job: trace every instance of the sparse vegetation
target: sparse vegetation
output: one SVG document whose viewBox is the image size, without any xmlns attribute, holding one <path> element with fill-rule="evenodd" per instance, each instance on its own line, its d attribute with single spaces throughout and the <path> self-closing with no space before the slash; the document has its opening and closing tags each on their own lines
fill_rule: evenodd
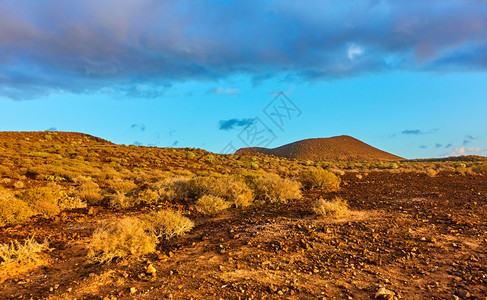
<svg viewBox="0 0 487 300">
<path fill-rule="evenodd" d="M 13 225 L 19 224 L 24 222 L 28 220 L 34 213 L 28 205 L 23 201 L 15 197 L 12 193 L 7 190 L 0 188 L 0 226 Z"/>
<path fill-rule="evenodd" d="M 226 209 L 230 207 L 230 204 L 226 201 L 220 197 L 208 195 L 205 195 L 199 199 L 198 200 L 195 205 L 196 210 L 201 213 L 205 215 L 210 215 L 210 216 L 218 214 L 221 211 Z"/>
<path fill-rule="evenodd" d="M 330 216 L 337 217 L 346 215 L 349 211 L 348 207 L 348 203 L 340 197 L 336 197 L 335 199 L 331 200 L 327 200 L 320 198 L 316 200 L 313 206 L 313 210 L 317 215 L 322 216 Z"/>
</svg>

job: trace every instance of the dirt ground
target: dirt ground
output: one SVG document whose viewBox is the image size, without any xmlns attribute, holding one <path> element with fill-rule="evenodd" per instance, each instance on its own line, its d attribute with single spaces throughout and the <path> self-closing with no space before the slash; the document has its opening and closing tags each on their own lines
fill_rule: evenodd
<svg viewBox="0 0 487 300">
<path fill-rule="evenodd" d="M 214 218 L 198 216 L 183 204 L 179 206 L 195 223 L 195 227 L 189 234 L 159 244 L 157 253 L 140 258 L 116 260 L 109 264 L 99 264 L 88 261 L 86 245 L 94 229 L 100 222 L 131 214 L 142 214 L 160 207 L 140 207 L 128 211 L 102 208 L 73 210 L 52 218 L 38 217 L 26 224 L 13 227 L 0 228 L 0 243 L 6 243 L 14 239 L 22 240 L 34 234 L 37 240 L 49 239 L 52 250 L 46 254 L 44 265 L 39 267 L 20 266 L 7 271 L 0 279 L 0 299 L 372 299 L 381 287 L 394 292 L 398 299 L 487 299 L 487 176 L 441 173 L 435 177 L 429 177 L 424 174 L 374 172 L 368 174 L 346 173 L 341 191 L 323 195 L 328 198 L 338 195 L 349 201 L 352 213 L 342 218 L 318 218 L 312 213 L 311 203 L 319 194 L 306 194 L 305 199 L 284 204 L 255 205 L 244 209 L 231 209 Z M 158 272 L 151 274 L 145 272 L 150 264 Z"/>
</svg>

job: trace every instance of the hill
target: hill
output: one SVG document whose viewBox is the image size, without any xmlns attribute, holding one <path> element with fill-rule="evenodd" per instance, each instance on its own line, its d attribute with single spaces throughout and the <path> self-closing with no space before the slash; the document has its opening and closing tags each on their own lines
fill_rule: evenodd
<svg viewBox="0 0 487 300">
<path fill-rule="evenodd" d="M 378 149 L 350 136 L 343 135 L 329 138 L 315 138 L 303 140 L 281 146 L 273 149 L 254 147 L 238 149 L 236 154 L 241 154 L 262 153 L 286 158 L 302 160 L 344 160 L 349 161 L 372 160 L 387 161 L 402 160 L 403 158 Z"/>
</svg>

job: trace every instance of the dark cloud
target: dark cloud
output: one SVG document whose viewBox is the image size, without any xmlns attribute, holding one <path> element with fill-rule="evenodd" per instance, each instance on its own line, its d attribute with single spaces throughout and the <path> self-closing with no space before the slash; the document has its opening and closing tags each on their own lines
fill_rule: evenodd
<svg viewBox="0 0 487 300">
<path fill-rule="evenodd" d="M 472 142 L 473 141 L 477 139 L 478 138 L 471 135 L 466 135 L 463 141 L 462 145 L 465 146 Z"/>
<path fill-rule="evenodd" d="M 132 144 L 136 146 L 140 146 L 144 144 L 140 143 L 142 142 L 134 141 Z"/>
<path fill-rule="evenodd" d="M 237 127 L 245 127 L 249 125 L 254 123 L 255 119 L 247 118 L 249 119 L 239 119 L 233 118 L 235 119 L 223 120 L 219 121 L 219 129 L 222 130 L 227 130 L 225 131 L 231 130 Z"/>
<path fill-rule="evenodd" d="M 435 148 L 441 148 L 442 146 L 442 144 L 436 143 L 435 144 Z"/>
<path fill-rule="evenodd" d="M 146 128 L 144 124 L 137 124 L 135 123 L 131 125 L 131 129 L 136 129 L 142 131 L 142 132 L 146 130 Z"/>
<path fill-rule="evenodd" d="M 450 143 L 446 145 L 445 148 L 449 148 L 454 144 Z"/>
<path fill-rule="evenodd" d="M 179 140 L 177 140 L 173 142 L 172 145 L 173 146 L 177 146 L 179 142 L 177 141 Z"/>
<path fill-rule="evenodd" d="M 223 5 L 220 1 L 158 0 L 56 1 L 17 0 L 0 2 L 0 95 L 19 100 L 44 96 L 56 91 L 87 93 L 98 91 L 118 93 L 131 97 L 159 97 L 171 83 L 189 80 L 215 80 L 233 75 L 249 74 L 255 84 L 276 76 L 288 79 L 308 79 L 323 80 L 348 77 L 374 72 L 405 71 L 455 72 L 487 70 L 487 1 L 469 0 L 437 0 L 423 1 L 375 0 L 343 1 L 321 0 L 307 3 L 291 0 L 268 0 L 228 1 Z"/>
<path fill-rule="evenodd" d="M 413 130 L 403 130 L 401 133 L 405 135 L 419 135 L 424 133 L 421 130 L 417 129 Z"/>
<path fill-rule="evenodd" d="M 419 148 L 423 149 L 427 149 L 428 147 L 425 145 L 420 145 Z"/>
<path fill-rule="evenodd" d="M 53 131 L 58 131 L 56 127 L 53 127 L 49 128 L 45 131 L 50 131 L 55 132 Z"/>
</svg>

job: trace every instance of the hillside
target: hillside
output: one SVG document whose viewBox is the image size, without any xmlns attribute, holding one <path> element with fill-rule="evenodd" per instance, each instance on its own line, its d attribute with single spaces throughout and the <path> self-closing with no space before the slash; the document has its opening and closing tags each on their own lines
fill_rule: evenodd
<svg viewBox="0 0 487 300">
<path fill-rule="evenodd" d="M 302 160 L 335 160 L 358 161 L 372 160 L 389 161 L 402 160 L 403 158 L 378 149 L 350 136 L 343 135 L 329 138 L 316 138 L 303 140 L 281 146 L 273 149 L 254 147 L 248 148 L 244 148 L 237 150 L 236 154 L 241 154 L 262 153 L 286 158 Z"/>
</svg>

